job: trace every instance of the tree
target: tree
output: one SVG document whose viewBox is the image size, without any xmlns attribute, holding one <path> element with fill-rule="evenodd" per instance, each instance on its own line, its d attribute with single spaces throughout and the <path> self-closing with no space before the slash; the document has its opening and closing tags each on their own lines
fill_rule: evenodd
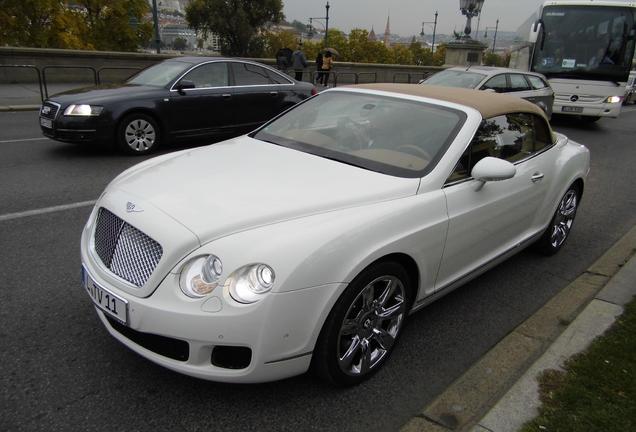
<svg viewBox="0 0 636 432">
<path fill-rule="evenodd" d="M 0 9 L 0 45 L 8 45 L 38 47 L 133 51 L 149 40 L 152 33 L 152 23 L 132 24 L 141 22 L 150 8 L 146 0 L 75 0 L 73 8 L 66 6 L 66 2 L 59 0 L 3 0 Z"/>
<path fill-rule="evenodd" d="M 489 52 L 485 53 L 483 61 L 484 65 L 489 66 L 503 66 L 507 65 L 507 63 L 505 59 L 497 54 L 496 54 L 491 51 Z"/>
<path fill-rule="evenodd" d="M 264 36 L 265 40 L 265 55 L 269 57 L 275 57 L 279 49 L 284 48 L 289 48 L 293 50 L 296 48 L 299 39 L 297 35 L 291 31 L 286 30 L 279 32 L 266 32 Z"/>
<path fill-rule="evenodd" d="M 412 51 L 407 47 L 403 45 L 394 45 L 391 49 L 391 64 L 398 64 L 405 65 L 414 64 L 414 59 Z"/>
<path fill-rule="evenodd" d="M 389 51 L 383 43 L 378 41 L 370 40 L 368 31 L 363 29 L 352 29 L 349 36 L 349 56 L 348 61 L 364 63 L 385 63 L 390 56 Z"/>
<path fill-rule="evenodd" d="M 65 8 L 62 2 L 58 0 L 4 0 L 0 10 L 0 45 L 40 47 L 66 48 L 65 42 L 69 43 L 69 47 L 78 48 L 89 48 L 79 39 L 82 33 L 81 22 L 78 15 Z"/>
<path fill-rule="evenodd" d="M 261 54 L 265 45 L 262 33 L 273 23 L 279 23 L 284 17 L 282 10 L 282 0 L 192 0 L 186 8 L 186 18 L 190 26 L 206 35 L 213 32 L 219 35 L 221 39 L 221 51 L 224 55 L 235 56 L 257 56 Z"/>
<path fill-rule="evenodd" d="M 151 22 L 142 22 L 143 18 L 150 10 L 147 0 L 75 0 L 76 4 L 84 8 L 85 12 L 85 19 L 88 30 L 86 37 L 87 41 L 97 50 L 112 50 L 135 51 L 140 45 L 144 45 L 151 39 L 153 30 Z"/>
</svg>

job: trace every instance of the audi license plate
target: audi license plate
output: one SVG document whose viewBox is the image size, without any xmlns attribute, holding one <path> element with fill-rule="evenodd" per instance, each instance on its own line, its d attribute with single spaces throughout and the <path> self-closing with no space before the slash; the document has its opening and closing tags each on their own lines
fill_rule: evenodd
<svg viewBox="0 0 636 432">
<path fill-rule="evenodd" d="M 48 128 L 53 128 L 53 125 L 52 120 L 44 118 L 40 118 L 40 122 L 41 126 Z"/>
<path fill-rule="evenodd" d="M 82 284 L 96 306 L 100 308 L 104 312 L 126 325 L 128 321 L 128 302 L 125 300 L 102 287 L 94 281 L 83 266 L 81 269 Z"/>
<path fill-rule="evenodd" d="M 562 108 L 562 112 L 578 113 L 582 113 L 583 112 L 583 108 L 581 107 L 563 106 Z"/>
</svg>

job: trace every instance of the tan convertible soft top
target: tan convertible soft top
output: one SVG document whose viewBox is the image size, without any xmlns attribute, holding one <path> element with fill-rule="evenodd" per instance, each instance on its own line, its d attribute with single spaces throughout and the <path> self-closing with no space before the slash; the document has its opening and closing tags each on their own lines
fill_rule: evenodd
<svg viewBox="0 0 636 432">
<path fill-rule="evenodd" d="M 365 84 L 352 86 L 350 87 L 390 92 L 422 97 L 426 97 L 459 104 L 473 108 L 479 111 L 483 118 L 489 118 L 513 112 L 525 112 L 537 114 L 543 117 L 548 121 L 546 116 L 542 109 L 535 105 L 523 99 L 512 96 L 482 91 L 468 89 L 416 84 L 401 84 L 382 83 L 378 84 Z"/>
</svg>

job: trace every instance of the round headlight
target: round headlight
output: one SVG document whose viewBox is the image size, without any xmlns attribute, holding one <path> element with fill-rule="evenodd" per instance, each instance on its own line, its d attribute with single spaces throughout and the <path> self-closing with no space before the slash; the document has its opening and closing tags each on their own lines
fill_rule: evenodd
<svg viewBox="0 0 636 432">
<path fill-rule="evenodd" d="M 181 273 L 180 286 L 183 293 L 189 297 L 194 298 L 199 298 L 209 294 L 218 286 L 220 277 L 222 273 L 222 264 L 220 259 L 212 254 L 206 257 L 200 257 L 188 263 Z"/>
<path fill-rule="evenodd" d="M 232 298 L 238 302 L 247 304 L 256 302 L 263 298 L 263 295 L 267 293 L 272 289 L 275 279 L 275 274 L 272 268 L 265 264 L 253 264 L 243 267 L 232 273 L 227 279 L 225 283 Z"/>
<path fill-rule="evenodd" d="M 210 283 L 216 282 L 222 273 L 223 267 L 220 259 L 213 255 L 209 255 L 205 261 L 202 267 L 202 272 L 201 276 L 205 282 Z"/>
</svg>

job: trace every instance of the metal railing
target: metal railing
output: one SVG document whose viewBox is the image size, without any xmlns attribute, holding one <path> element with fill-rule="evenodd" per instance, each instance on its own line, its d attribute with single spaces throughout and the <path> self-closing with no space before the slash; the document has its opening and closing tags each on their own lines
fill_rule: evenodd
<svg viewBox="0 0 636 432">
<path fill-rule="evenodd" d="M 39 88 L 40 98 L 41 102 L 44 102 L 43 83 L 42 76 L 40 71 L 39 68 L 33 65 L 0 65 L 0 68 L 21 68 L 34 70 L 36 72 L 37 80 Z"/>
<path fill-rule="evenodd" d="M 0 68 L 24 68 L 34 70 L 36 74 L 40 95 L 40 99 L 42 102 L 49 97 L 50 71 L 68 69 L 89 71 L 90 73 L 92 84 L 97 85 L 104 83 L 105 81 L 112 82 L 118 82 L 119 80 L 108 80 L 104 78 L 104 71 L 128 71 L 132 72 L 120 81 L 124 81 L 144 69 L 137 67 L 127 67 L 123 66 L 119 67 L 104 67 L 97 69 L 90 66 L 75 66 L 55 65 L 45 66 L 41 68 L 33 65 L 0 65 Z M 328 82 L 334 87 L 344 84 L 378 83 L 378 72 L 366 72 L 336 71 L 332 71 L 327 72 L 315 71 L 303 71 L 303 79 L 307 78 L 307 82 L 316 83 L 317 74 L 322 73 L 327 75 Z M 431 75 L 431 72 L 394 72 L 392 78 L 392 83 L 416 83 L 425 78 Z M 294 71 L 289 69 L 282 71 L 293 77 Z"/>
<path fill-rule="evenodd" d="M 98 75 L 96 69 L 90 66 L 69 66 L 56 65 L 52 66 L 46 66 L 42 68 L 42 79 L 44 86 L 44 94 L 45 98 L 49 97 L 48 91 L 47 76 L 46 72 L 49 70 L 58 69 L 72 69 L 79 70 L 77 69 L 87 70 L 91 71 L 93 76 L 93 81 L 94 85 L 98 85 Z"/>
</svg>

